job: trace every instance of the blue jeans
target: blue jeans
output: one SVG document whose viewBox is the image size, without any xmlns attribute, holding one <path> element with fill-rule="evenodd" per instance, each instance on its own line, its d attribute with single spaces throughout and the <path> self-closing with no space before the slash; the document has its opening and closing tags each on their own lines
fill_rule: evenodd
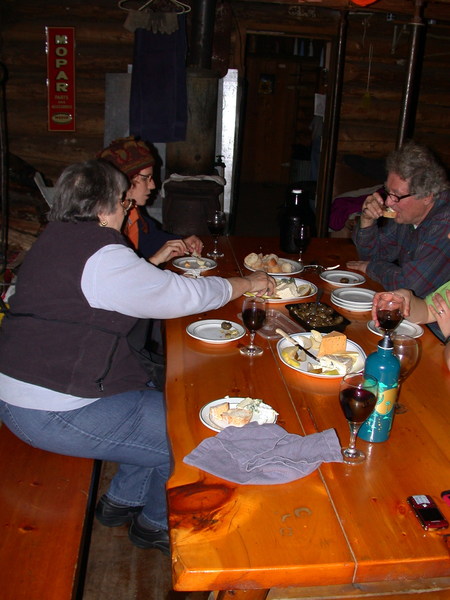
<svg viewBox="0 0 450 600">
<path fill-rule="evenodd" d="M 120 504 L 144 507 L 141 514 L 151 527 L 167 530 L 167 515 L 165 486 L 170 470 L 170 458 L 166 430 L 163 394 L 153 388 L 142 391 L 132 391 L 100 399 L 82 408 L 69 411 L 55 412 L 20 408 L 0 401 L 0 418 L 13 433 L 28 444 L 54 453 L 116 462 L 120 464 L 107 492 L 107 497 Z"/>
</svg>

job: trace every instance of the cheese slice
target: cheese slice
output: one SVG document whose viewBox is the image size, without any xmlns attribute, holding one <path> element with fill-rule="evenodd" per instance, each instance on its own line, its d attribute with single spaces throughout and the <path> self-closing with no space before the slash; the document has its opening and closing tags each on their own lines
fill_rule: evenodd
<svg viewBox="0 0 450 600">
<path fill-rule="evenodd" d="M 322 337 L 317 357 L 333 354 L 345 352 L 346 348 L 347 338 L 345 334 L 338 332 L 334 331 L 330 333 L 323 336 Z"/>
<path fill-rule="evenodd" d="M 345 375 L 348 373 L 350 373 L 358 357 L 359 356 L 357 352 L 347 352 L 343 353 L 332 354 L 326 355 L 319 358 L 319 362 L 321 367 L 324 372 L 329 371 L 335 370 L 341 375 Z"/>
</svg>

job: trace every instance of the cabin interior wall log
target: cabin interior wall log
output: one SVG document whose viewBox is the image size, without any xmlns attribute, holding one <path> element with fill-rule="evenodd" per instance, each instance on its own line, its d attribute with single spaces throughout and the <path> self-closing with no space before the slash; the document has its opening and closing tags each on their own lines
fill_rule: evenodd
<svg viewBox="0 0 450 600">
<path fill-rule="evenodd" d="M 96 0 L 92 3 L 67 0 L 63 3 L 53 0 L 0 2 L 0 59 L 7 67 L 6 101 L 9 151 L 32 165 L 54 182 L 63 168 L 73 162 L 93 157 L 103 145 L 106 73 L 126 73 L 132 61 L 134 36 L 123 27 L 127 14 L 110 0 Z M 349 12 L 337 151 L 337 161 L 348 153 L 370 158 L 383 158 L 396 144 L 403 90 L 411 43 L 411 29 L 408 25 L 414 13 L 412 0 L 379 0 L 370 7 Z M 432 147 L 450 166 L 450 79 L 448 75 L 450 64 L 450 3 L 428 1 L 424 10 L 424 19 L 436 19 L 435 23 L 428 23 L 415 125 L 415 139 Z M 331 41 L 336 37 L 338 13 L 325 7 L 348 9 L 348 0 L 329 2 L 304 2 L 229 0 L 233 14 L 229 67 L 238 69 L 240 78 L 245 76 L 244 61 L 247 33 L 263 31 Z M 64 133 L 47 131 L 47 108 L 45 26 L 71 26 L 75 28 L 77 131 Z M 366 94 L 370 42 L 373 47 L 369 94 Z M 300 124 L 304 136 L 308 134 L 308 124 Z M 394 13 L 394 20 L 386 21 L 387 11 Z"/>
</svg>

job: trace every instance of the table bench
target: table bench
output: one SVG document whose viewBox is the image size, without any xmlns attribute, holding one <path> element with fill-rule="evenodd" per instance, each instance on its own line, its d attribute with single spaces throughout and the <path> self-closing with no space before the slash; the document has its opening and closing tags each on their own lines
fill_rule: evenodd
<svg viewBox="0 0 450 600">
<path fill-rule="evenodd" d="M 93 506 L 98 479 L 99 465 L 96 461 L 55 454 L 34 448 L 21 441 L 0 423 L 0 593 L 2 600 L 70 600 L 82 597 L 81 593 L 92 520 Z"/>
</svg>

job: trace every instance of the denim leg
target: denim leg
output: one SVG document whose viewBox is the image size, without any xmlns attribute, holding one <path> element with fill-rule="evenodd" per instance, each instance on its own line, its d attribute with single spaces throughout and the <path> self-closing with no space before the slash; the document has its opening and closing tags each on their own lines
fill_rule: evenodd
<svg viewBox="0 0 450 600">
<path fill-rule="evenodd" d="M 152 389 L 141 391 L 133 391 L 98 400 L 88 406 L 70 411 L 55 412 L 24 409 L 0 402 L 0 416 L 9 429 L 28 444 L 42 449 L 61 454 L 119 462 L 118 470 L 106 495 L 116 502 L 132 506 L 144 506 L 142 513 L 147 522 L 157 528 L 167 528 L 165 485 L 170 471 L 170 457 L 166 433 L 164 402 L 162 392 Z"/>
</svg>

